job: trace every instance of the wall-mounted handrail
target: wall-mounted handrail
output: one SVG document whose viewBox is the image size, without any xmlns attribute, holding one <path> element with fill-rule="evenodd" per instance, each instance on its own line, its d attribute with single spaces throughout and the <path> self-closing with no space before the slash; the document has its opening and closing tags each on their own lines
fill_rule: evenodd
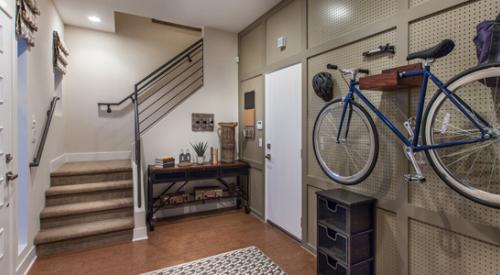
<svg viewBox="0 0 500 275">
<path fill-rule="evenodd" d="M 47 112 L 47 116 L 39 145 L 33 160 L 34 161 L 29 164 L 30 167 L 38 167 L 40 164 L 46 141 L 50 127 L 51 122 L 54 114 L 57 102 L 60 98 L 56 96 L 51 100 L 51 101 L 49 109 Z"/>
</svg>

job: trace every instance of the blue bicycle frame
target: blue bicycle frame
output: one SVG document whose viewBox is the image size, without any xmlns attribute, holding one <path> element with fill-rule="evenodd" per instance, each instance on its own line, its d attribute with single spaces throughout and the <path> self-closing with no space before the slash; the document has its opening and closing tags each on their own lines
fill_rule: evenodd
<svg viewBox="0 0 500 275">
<path fill-rule="evenodd" d="M 355 79 L 350 80 L 349 91 L 344 100 L 345 103 L 342 112 L 341 119 L 337 136 L 337 143 L 340 143 L 340 137 L 345 118 L 347 113 L 347 128 L 345 134 L 345 138 L 347 138 L 352 112 L 352 102 L 354 99 L 354 95 L 358 96 L 380 119 L 406 146 L 411 148 L 415 152 L 461 145 L 476 143 L 484 141 L 492 138 L 486 136 L 487 133 L 485 129 L 480 123 L 487 127 L 492 126 L 476 112 L 465 102 L 461 98 L 449 91 L 441 81 L 434 75 L 430 71 L 430 66 L 424 66 L 424 68 L 419 70 L 414 70 L 400 73 L 399 78 L 405 78 L 419 76 L 423 76 L 423 81 L 420 92 L 416 118 L 416 126 L 414 130 L 413 140 L 408 139 L 386 116 L 369 101 L 357 87 L 360 82 Z M 419 138 L 422 125 L 422 119 L 424 108 L 425 100 L 429 78 L 439 89 L 439 91 L 443 92 L 454 105 L 478 128 L 481 133 L 481 137 L 476 139 L 429 145 L 419 145 Z"/>
</svg>

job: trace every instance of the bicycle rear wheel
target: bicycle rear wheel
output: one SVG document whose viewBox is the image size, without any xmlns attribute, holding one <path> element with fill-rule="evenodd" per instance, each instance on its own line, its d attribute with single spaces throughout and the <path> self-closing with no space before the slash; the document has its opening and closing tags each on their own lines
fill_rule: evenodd
<svg viewBox="0 0 500 275">
<path fill-rule="evenodd" d="M 338 183 L 346 185 L 351 185 L 356 184 L 364 180 L 372 171 L 375 165 L 378 155 L 378 134 L 372 119 L 363 107 L 354 102 L 348 107 L 344 122 L 342 129 L 340 141 L 337 143 L 338 128 L 340 124 L 342 112 L 345 103 L 341 99 L 337 99 L 322 109 L 316 120 L 313 131 L 313 144 L 315 155 L 320 166 L 327 176 Z"/>
<path fill-rule="evenodd" d="M 427 156 L 433 168 L 443 181 L 456 191 L 468 198 L 479 203 L 493 207 L 500 208 L 500 85 L 500 64 L 485 66 L 481 66 L 466 72 L 456 77 L 446 85 L 456 98 L 465 102 L 485 120 L 477 120 L 494 138 L 481 142 L 426 151 Z M 481 137 L 481 132 L 450 100 L 443 92 L 439 92 L 433 98 L 429 104 L 425 114 L 424 139 L 425 144 L 438 144 L 461 141 L 470 141 Z M 472 112 L 468 111 L 470 115 L 474 117 Z"/>
</svg>

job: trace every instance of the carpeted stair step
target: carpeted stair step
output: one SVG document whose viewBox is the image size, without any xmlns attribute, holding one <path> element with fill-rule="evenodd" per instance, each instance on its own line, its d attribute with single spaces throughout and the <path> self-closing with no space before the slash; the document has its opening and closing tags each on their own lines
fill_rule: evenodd
<svg viewBox="0 0 500 275">
<path fill-rule="evenodd" d="M 77 184 L 121 180 L 128 180 L 132 179 L 132 169 L 130 160 L 113 160 L 111 161 L 99 161 L 77 162 L 67 163 L 63 165 L 58 169 L 51 173 L 51 185 L 53 186 Z"/>
<path fill-rule="evenodd" d="M 111 243 L 122 240 L 126 240 L 130 241 L 132 237 L 132 232 L 134 225 L 134 220 L 132 216 L 127 218 L 111 219 L 100 221 L 81 224 L 60 227 L 51 229 L 41 230 L 36 237 L 34 242 L 37 247 L 37 255 L 46 255 L 68 251 L 74 251 Z"/>
<path fill-rule="evenodd" d="M 132 197 L 133 188 L 133 184 L 131 180 L 122 180 L 120 181 L 113 181 L 89 183 L 55 186 L 50 187 L 46 192 L 46 206 L 51 206 L 65 204 L 85 202 L 104 200 L 123 198 L 128 198 Z"/>
<path fill-rule="evenodd" d="M 99 221 L 116 218 L 124 218 L 133 216 L 133 197 L 122 198 L 107 200 L 57 205 L 44 208 L 40 214 L 41 224 L 41 230 L 59 227 Z"/>
</svg>

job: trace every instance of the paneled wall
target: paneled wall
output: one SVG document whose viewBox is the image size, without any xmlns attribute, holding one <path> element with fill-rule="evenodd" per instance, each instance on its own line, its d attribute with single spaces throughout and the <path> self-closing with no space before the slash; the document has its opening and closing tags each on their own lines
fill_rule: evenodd
<svg viewBox="0 0 500 275">
<path fill-rule="evenodd" d="M 259 139 L 264 140 L 264 131 L 256 130 L 254 138 L 248 139 L 243 136 L 242 131 L 239 132 L 240 150 L 240 158 L 251 165 L 250 176 L 251 183 L 250 188 L 251 199 L 250 206 L 253 212 L 259 216 L 264 218 L 264 174 L 263 170 L 264 164 L 263 158 L 264 150 L 263 146 L 259 146 Z M 264 120 L 264 77 L 262 75 L 240 82 L 239 100 L 240 120 L 238 125 L 243 125 L 243 119 L 244 93 L 254 91 L 255 93 L 255 107 L 256 111 L 255 116 L 255 121 Z"/>
<path fill-rule="evenodd" d="M 473 41 L 476 25 L 484 20 L 495 18 L 500 9 L 500 0 L 375 0 L 371 1 L 349 0 L 286 0 L 240 33 L 240 56 L 259 56 L 265 59 L 256 70 L 255 60 L 247 64 L 244 59 L 240 58 L 240 89 L 247 88 L 248 84 L 266 73 L 300 62 L 305 66 L 303 94 L 304 101 L 303 118 L 303 244 L 313 250 L 316 242 L 316 204 L 315 191 L 341 187 L 327 178 L 318 165 L 312 149 L 312 128 L 317 115 L 325 103 L 315 95 L 311 85 L 312 78 L 317 72 L 324 71 L 327 63 L 333 63 L 343 67 L 367 67 L 373 75 L 384 69 L 408 64 L 406 57 L 409 53 L 427 48 L 446 38 L 452 38 L 456 44 L 455 50 L 448 56 L 437 61 L 432 69 L 443 81 L 477 63 Z M 500 274 L 500 210 L 482 206 L 460 196 L 439 179 L 428 164 L 422 165 L 427 181 L 421 184 L 404 182 L 403 175 L 410 172 L 410 166 L 403 153 L 403 146 L 379 120 L 373 117 L 378 128 L 380 140 L 380 153 L 378 162 L 372 175 L 362 183 L 348 189 L 378 198 L 376 245 L 376 264 L 377 274 L 387 275 L 414 274 Z M 418 90 L 402 90 L 391 92 L 366 91 L 365 95 L 379 108 L 404 132 L 403 122 L 414 115 L 418 94 Z M 395 45 L 397 54 L 362 58 L 362 53 L 387 43 Z M 348 88 L 338 73 L 332 71 L 335 81 L 335 99 L 344 95 Z M 280 36 L 289 36 L 290 52 L 280 52 L 276 47 L 276 38 Z M 241 155 L 262 158 L 263 149 L 248 147 Z M 257 33 L 264 38 L 260 45 L 243 45 Z M 431 85 L 428 92 L 428 101 L 436 89 Z"/>
</svg>

